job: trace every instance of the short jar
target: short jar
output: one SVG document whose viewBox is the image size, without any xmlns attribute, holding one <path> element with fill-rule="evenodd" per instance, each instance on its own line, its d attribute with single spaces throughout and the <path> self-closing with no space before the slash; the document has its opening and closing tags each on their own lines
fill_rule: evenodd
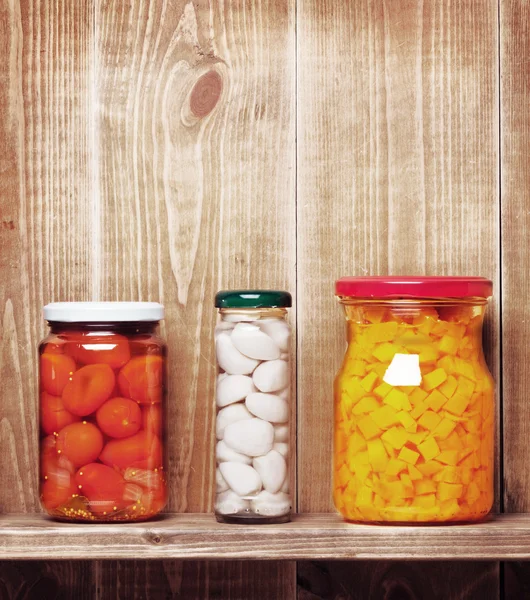
<svg viewBox="0 0 530 600">
<path fill-rule="evenodd" d="M 484 519 L 492 507 L 494 472 L 494 383 L 485 361 L 482 346 L 482 326 L 487 300 L 492 291 L 492 281 L 474 277 L 348 277 L 336 281 L 336 294 L 345 311 L 348 345 L 342 365 L 335 379 L 334 500 L 337 510 L 349 521 L 383 523 L 423 523 L 472 522 Z"/>
<path fill-rule="evenodd" d="M 44 308 L 44 317 L 50 328 L 49 334 L 39 345 L 40 435 L 40 498 L 43 508 L 53 517 L 65 521 L 115 522 L 142 521 L 157 515 L 165 507 L 167 496 L 166 475 L 164 467 L 165 449 L 166 344 L 157 333 L 159 322 L 165 315 L 161 304 L 142 302 L 72 302 L 47 304 Z"/>
<path fill-rule="evenodd" d="M 290 431 L 291 400 L 290 387 L 290 347 L 291 329 L 286 321 L 287 311 L 292 303 L 290 294 L 284 291 L 264 290 L 220 291 L 216 296 L 215 305 L 219 310 L 219 321 L 215 330 L 215 341 L 218 370 L 215 401 L 216 413 L 215 425 L 216 433 L 215 461 L 216 466 L 215 514 L 218 521 L 232 523 L 282 523 L 290 520 L 291 504 L 289 485 L 289 463 L 291 456 Z"/>
</svg>

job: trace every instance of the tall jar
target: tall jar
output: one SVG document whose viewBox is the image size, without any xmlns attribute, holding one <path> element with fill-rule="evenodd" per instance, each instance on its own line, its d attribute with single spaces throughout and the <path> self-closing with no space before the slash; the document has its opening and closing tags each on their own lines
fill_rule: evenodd
<svg viewBox="0 0 530 600">
<path fill-rule="evenodd" d="M 346 312 L 348 345 L 344 360 L 335 380 L 334 499 L 336 507 L 346 520 L 360 522 L 427 523 L 480 521 L 490 512 L 493 500 L 494 450 L 494 384 L 483 355 L 482 330 L 485 308 L 492 291 L 492 281 L 473 277 L 348 277 L 336 281 L 336 293 Z"/>
<path fill-rule="evenodd" d="M 166 345 L 157 332 L 159 322 L 164 316 L 164 307 L 156 303 L 126 302 L 49 303 L 43 310 L 50 329 L 49 335 L 39 345 L 40 401 L 40 501 L 47 513 L 60 520 L 98 522 L 141 521 L 157 515 L 165 507 L 167 492 L 164 466 L 165 426 L 164 420 L 165 395 Z"/>
<path fill-rule="evenodd" d="M 290 383 L 290 327 L 286 321 L 287 311 L 292 302 L 290 294 L 282 291 L 264 290 L 219 291 L 215 299 L 215 305 L 219 310 L 219 321 L 215 331 L 215 340 L 218 369 L 216 392 L 216 446 L 215 450 L 216 472 L 215 513 L 218 521 L 232 523 L 282 523 L 290 520 L 291 504 L 289 485 L 290 436 L 289 425 L 291 410 Z"/>
</svg>

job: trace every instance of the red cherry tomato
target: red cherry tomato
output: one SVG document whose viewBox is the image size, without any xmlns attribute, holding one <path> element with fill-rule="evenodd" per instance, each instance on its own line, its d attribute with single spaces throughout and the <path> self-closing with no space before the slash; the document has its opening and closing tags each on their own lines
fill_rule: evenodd
<svg viewBox="0 0 530 600">
<path fill-rule="evenodd" d="M 124 499 L 125 481 L 121 475 L 115 470 L 107 466 L 97 463 L 92 463 L 85 465 L 79 469 L 75 476 L 75 481 L 78 487 L 78 492 L 80 496 L 84 496 L 88 499 L 90 509 L 93 513 L 98 514 L 108 513 L 125 507 L 127 503 Z"/>
<path fill-rule="evenodd" d="M 85 421 L 69 425 L 62 429 L 57 438 L 56 451 L 65 456 L 76 467 L 96 460 L 100 453 L 103 447 L 103 436 L 97 427 L 91 423 Z"/>
<path fill-rule="evenodd" d="M 63 393 L 63 400 L 65 408 L 70 412 L 79 416 L 85 416 L 90 414 L 97 410 L 110 396 L 114 388 L 115 382 L 115 376 L 110 366 L 106 364 L 96 364 L 83 367 L 74 373 L 72 380 L 66 386 Z"/>
<path fill-rule="evenodd" d="M 45 353 L 40 356 L 40 377 L 41 383 L 45 391 L 52 395 L 57 396 L 61 395 L 65 387 L 71 380 L 76 369 L 75 361 L 69 356 L 59 354 Z"/>
<path fill-rule="evenodd" d="M 132 399 L 142 404 L 151 404 L 161 402 L 162 398 L 163 374 L 163 357 L 156 355 L 137 356 L 130 360 L 121 370 L 118 377 L 118 382 L 122 395 Z"/>
<path fill-rule="evenodd" d="M 162 430 L 162 410 L 160 404 L 156 404 L 149 406 L 144 406 L 142 410 L 142 427 L 145 431 L 161 436 Z"/>
<path fill-rule="evenodd" d="M 41 499 L 42 503 L 47 510 L 51 511 L 66 503 L 71 499 L 73 495 L 77 493 L 77 489 L 73 477 L 68 485 L 62 485 L 56 480 L 49 479 L 44 482 L 41 489 Z"/>
<path fill-rule="evenodd" d="M 117 397 L 107 401 L 97 410 L 96 417 L 98 425 L 103 432 L 107 435 L 114 438 L 125 438 L 133 435 L 139 431 L 142 417 L 140 408 L 138 404 L 132 400 L 125 398 Z"/>
<path fill-rule="evenodd" d="M 65 409 L 63 401 L 60 396 L 54 396 L 43 391 L 41 395 L 40 414 L 41 426 L 43 431 L 47 434 L 57 433 L 66 426 L 72 423 L 79 421 L 79 417 L 69 412 Z"/>
<path fill-rule="evenodd" d="M 127 363 L 130 358 L 130 352 L 129 343 L 127 338 L 119 334 L 97 333 L 79 333 L 69 337 L 70 340 L 66 347 L 66 353 L 70 355 L 79 363 L 88 365 L 91 364 L 107 364 L 114 369 L 118 369 Z"/>
<path fill-rule="evenodd" d="M 40 446 L 40 476 L 43 480 L 48 475 L 50 471 L 56 467 L 58 457 L 56 447 L 56 437 L 53 435 L 49 435 L 42 440 Z"/>
<path fill-rule="evenodd" d="M 44 345 L 43 354 L 64 354 L 64 350 L 65 346 L 64 343 L 58 344 L 60 343 L 50 342 Z"/>
<path fill-rule="evenodd" d="M 107 443 L 100 456 L 100 460 L 107 465 L 125 469 L 128 467 L 137 467 L 143 469 L 149 469 L 160 468 L 162 465 L 162 446 L 157 435 L 149 434 L 145 431 L 141 431 L 135 435 L 121 440 L 112 440 Z"/>
</svg>

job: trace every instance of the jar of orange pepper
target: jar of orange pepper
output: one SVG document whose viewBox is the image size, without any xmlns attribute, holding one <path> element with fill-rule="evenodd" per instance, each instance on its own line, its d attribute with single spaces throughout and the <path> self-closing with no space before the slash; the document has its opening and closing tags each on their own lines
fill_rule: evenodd
<svg viewBox="0 0 530 600">
<path fill-rule="evenodd" d="M 494 438 L 494 384 L 484 358 L 482 346 L 482 324 L 487 300 L 492 291 L 492 281 L 474 277 L 347 277 L 336 281 L 336 295 L 346 311 L 348 346 L 343 363 L 335 379 L 334 500 L 337 509 L 347 520 L 359 522 L 427 523 L 476 521 L 484 518 L 491 509 L 493 500 Z"/>
<path fill-rule="evenodd" d="M 145 520 L 159 513 L 165 505 L 167 493 L 164 466 L 164 420 L 166 344 L 157 334 L 158 323 L 164 316 L 164 307 L 158 303 L 112 302 L 77 303 L 51 303 L 44 307 L 44 318 L 49 322 L 50 332 L 40 345 L 40 498 L 44 509 L 52 516 L 62 520 L 104 522 Z"/>
</svg>

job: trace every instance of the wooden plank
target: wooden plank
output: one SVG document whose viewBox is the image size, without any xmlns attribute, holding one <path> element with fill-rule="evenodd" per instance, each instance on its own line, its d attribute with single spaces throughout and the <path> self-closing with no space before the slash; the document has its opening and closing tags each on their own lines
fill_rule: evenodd
<svg viewBox="0 0 530 600">
<path fill-rule="evenodd" d="M 504 440 L 504 507 L 507 512 L 526 511 L 530 505 L 530 485 L 528 445 L 530 430 L 526 390 L 530 382 L 530 375 L 525 367 L 530 357 L 530 349 L 526 341 L 530 332 L 530 324 L 526 318 L 524 302 L 520 301 L 530 289 L 530 279 L 523 270 L 530 256 L 528 241 L 530 222 L 528 208 L 530 204 L 530 167 L 528 159 L 528 150 L 530 142 L 530 115 L 528 109 L 530 94 L 530 39 L 528 29 L 530 18 L 530 7 L 527 3 L 516 0 L 510 1 L 501 1 L 501 157 L 502 236 L 503 328 L 503 396 Z"/>
<path fill-rule="evenodd" d="M 0 474 L 0 508 L 2 512 L 38 511 L 37 453 L 37 345 L 46 332 L 41 313 L 42 305 L 53 300 L 89 299 L 91 291 L 91 189 L 89 168 L 90 156 L 88 123 L 93 39 L 91 25 L 93 0 L 82 0 L 74 3 L 63 0 L 51 4 L 34 1 L 16 2 L 1 0 L 0 5 L 0 196 L 2 200 L 0 219 L 0 375 L 2 382 L 2 401 L 0 405 L 0 447 L 3 458 Z"/>
<path fill-rule="evenodd" d="M 91 71 L 93 63 L 93 0 L 60 0 L 50 3 L 28 0 L 23 2 L 0 0 L 0 378 L 2 382 L 2 396 L 0 404 L 0 449 L 2 457 L 0 472 L 0 513 L 39 512 L 37 421 L 37 344 L 46 333 L 41 314 L 41 305 L 54 300 L 90 300 L 92 273 L 91 242 L 92 236 L 90 152 Z M 26 597 L 51 598 L 60 587 L 69 586 L 73 597 L 80 598 L 91 576 L 91 566 L 85 562 L 0 564 L 0 596 L 4 598 Z"/>
<path fill-rule="evenodd" d="M 97 597 L 92 573 L 94 564 L 89 561 L 55 561 L 51 560 L 39 561 L 31 561 L 22 560 L 18 561 L 0 561 L 0 598 L 8 600 L 18 598 L 28 598 L 50 599 L 75 598 L 79 600 L 92 600 Z"/>
<path fill-rule="evenodd" d="M 100 3 L 96 25 L 99 52 L 97 82 L 99 142 L 100 254 L 99 297 L 108 300 L 159 300 L 166 304 L 167 316 L 163 331 L 170 348 L 169 413 L 169 443 L 170 511 L 208 511 L 212 509 L 214 360 L 212 337 L 216 317 L 212 299 L 217 289 L 255 287 L 295 289 L 294 118 L 295 60 L 293 0 L 277 0 L 273 2 L 141 1 L 108 0 Z M 294 564 L 282 564 L 265 571 L 246 566 L 237 597 L 249 597 L 275 580 L 285 596 L 294 586 Z M 198 571 L 212 589 L 227 588 L 222 569 L 213 564 L 197 568 L 189 584 L 193 588 Z"/>
<path fill-rule="evenodd" d="M 359 600 L 388 598 L 443 600 L 494 600 L 498 598 L 497 570 L 495 563 L 473 562 L 465 562 L 465 574 L 458 562 L 436 562 L 432 563 L 409 561 L 405 563 L 381 561 L 376 564 L 363 562 L 355 564 L 360 568 L 352 569 L 350 563 L 340 561 L 328 562 L 308 562 L 298 564 L 298 600 L 310 600 L 339 598 L 346 600 Z M 517 596 L 519 600 L 524 596 Z"/>
<path fill-rule="evenodd" d="M 10 515 L 0 519 L 0 559 L 32 558 L 75 559 L 197 559 L 201 560 L 234 559 L 291 561 L 296 560 L 415 560 L 422 561 L 451 560 L 530 560 L 530 514 L 505 514 L 480 524 L 423 527 L 360 525 L 346 523 L 336 515 L 319 513 L 296 515 L 291 523 L 280 525 L 242 525 L 237 527 L 217 523 L 211 515 L 189 513 L 169 515 L 163 520 L 142 524 L 123 524 L 111 525 L 55 523 L 35 515 Z M 212 573 L 221 571 L 220 566 L 214 566 Z"/>
<path fill-rule="evenodd" d="M 299 0 L 297 6 L 297 108 L 298 338 L 299 456 L 305 457 L 298 466 L 300 512 L 332 510 L 330 465 L 332 450 L 332 382 L 345 350 L 344 322 L 333 295 L 333 280 L 345 275 L 408 274 L 475 274 L 492 278 L 499 295 L 498 183 L 497 178 L 498 144 L 497 1 L 459 0 L 450 3 L 427 0 L 362 0 L 344 3 Z M 490 307 L 486 336 L 489 362 L 495 376 L 498 372 L 498 302 Z M 434 579 L 442 589 L 446 574 L 442 567 Z M 466 567 L 461 567 L 460 581 L 470 585 Z M 351 568 L 360 580 L 362 568 Z M 406 572 L 407 565 L 401 565 L 396 572 Z"/>
<path fill-rule="evenodd" d="M 530 254 L 528 247 L 530 192 L 530 165 L 528 159 L 530 140 L 530 118 L 528 107 L 530 96 L 530 38 L 529 33 L 530 5 L 519 0 L 500 0 L 500 60 L 501 82 L 500 112 L 501 176 L 502 303 L 503 317 L 502 339 L 503 399 L 503 440 L 504 510 L 508 512 L 526 511 L 530 505 L 530 484 L 527 444 L 530 433 L 526 392 L 530 379 L 526 368 L 530 355 L 527 342 L 530 329 L 525 312 L 524 301 L 530 288 L 530 280 L 525 270 Z M 530 589 L 530 569 L 527 563 L 507 563 L 504 567 L 504 594 L 507 599 L 527 597 Z"/>
<path fill-rule="evenodd" d="M 131 561 L 103 561 L 98 563 L 96 586 L 102 599 L 117 598 L 126 598 L 132 600 L 167 597 L 176 598 L 217 598 L 237 600 L 243 598 L 250 600 L 272 600 L 295 597 L 295 582 L 291 574 L 294 570 L 294 564 L 284 563 L 287 568 L 278 569 L 278 563 L 269 561 L 256 563 L 245 561 L 234 561 L 214 562 L 161 560 L 157 561 Z"/>
</svg>

